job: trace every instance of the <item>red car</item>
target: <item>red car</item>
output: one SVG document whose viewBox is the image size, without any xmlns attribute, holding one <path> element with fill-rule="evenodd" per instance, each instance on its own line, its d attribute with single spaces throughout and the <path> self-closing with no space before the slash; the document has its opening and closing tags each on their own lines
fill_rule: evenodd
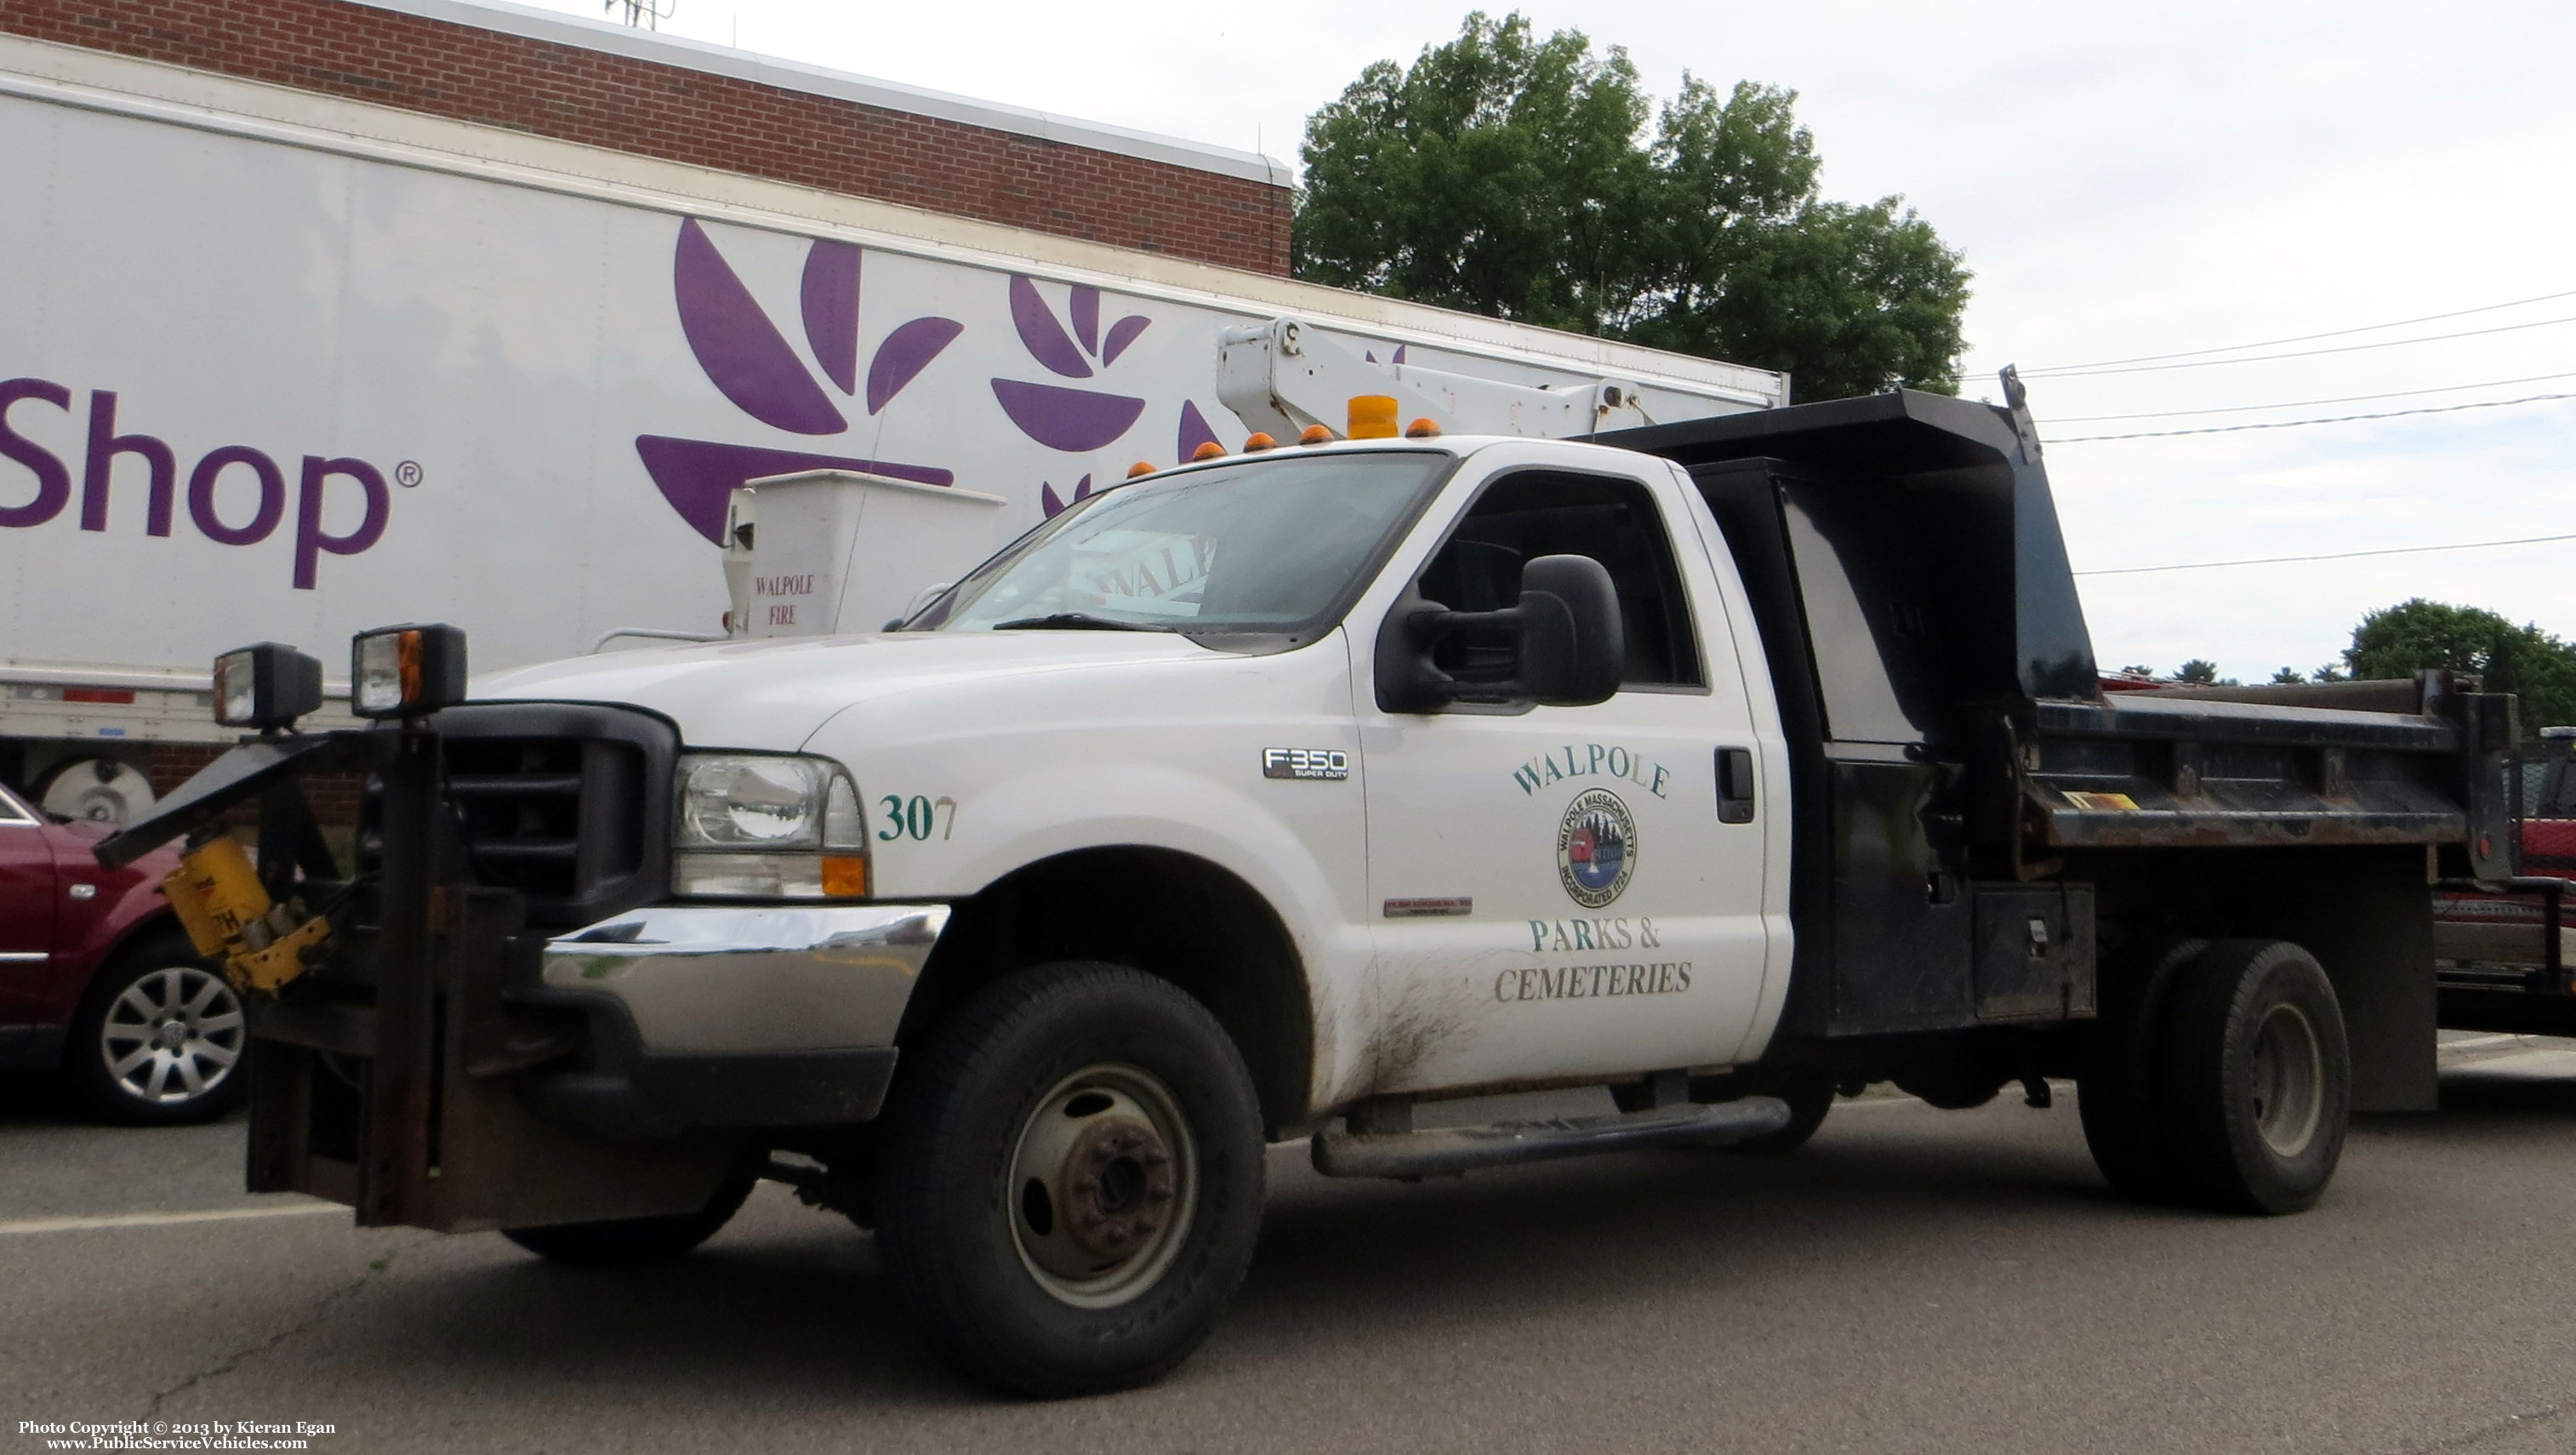
<svg viewBox="0 0 2576 1455">
<path fill-rule="evenodd" d="M 157 886 L 178 863 L 174 852 L 158 851 L 121 870 L 102 869 L 90 851 L 111 826 L 53 819 L 5 788 L 0 788 L 0 1071 L 60 1071 L 82 1103 L 103 1117 L 128 1123 L 162 1124 L 211 1120 L 239 1103 L 248 1086 L 241 1059 L 247 1043 L 242 1003 L 232 988 L 194 953 Z"/>
</svg>

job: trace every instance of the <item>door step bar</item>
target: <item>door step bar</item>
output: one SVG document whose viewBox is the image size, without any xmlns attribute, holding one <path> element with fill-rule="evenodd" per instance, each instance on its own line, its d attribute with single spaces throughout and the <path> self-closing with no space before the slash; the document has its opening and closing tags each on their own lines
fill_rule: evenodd
<svg viewBox="0 0 2576 1455">
<path fill-rule="evenodd" d="M 1463 1172 L 1468 1170 L 1667 1145 L 1725 1145 L 1785 1129 L 1792 1115 L 1786 1103 L 1775 1097 L 1755 1096 L 1720 1103 L 1673 1105 L 1625 1114 L 1512 1122 L 1417 1131 L 1317 1132 L 1311 1142 L 1311 1159 L 1317 1170 L 1329 1176 L 1412 1178 Z"/>
</svg>

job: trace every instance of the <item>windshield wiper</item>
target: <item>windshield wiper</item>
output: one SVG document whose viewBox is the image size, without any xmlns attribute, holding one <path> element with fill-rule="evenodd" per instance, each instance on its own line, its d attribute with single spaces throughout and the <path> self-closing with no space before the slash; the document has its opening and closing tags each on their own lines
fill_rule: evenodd
<svg viewBox="0 0 2576 1455">
<path fill-rule="evenodd" d="M 1169 632 L 1171 627 L 1108 618 L 1082 612 L 1061 612 L 999 622 L 993 630 L 1034 629 L 1071 630 L 1107 630 Z"/>
</svg>

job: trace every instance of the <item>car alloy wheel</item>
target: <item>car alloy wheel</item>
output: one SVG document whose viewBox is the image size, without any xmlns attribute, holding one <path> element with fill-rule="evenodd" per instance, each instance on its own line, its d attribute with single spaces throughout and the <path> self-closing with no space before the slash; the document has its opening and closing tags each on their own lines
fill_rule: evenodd
<svg viewBox="0 0 2576 1455">
<path fill-rule="evenodd" d="M 136 979 L 110 1005 L 100 1025 L 97 1050 L 112 1081 L 127 1095 L 146 1104 L 177 1107 L 212 1094 L 234 1074 L 244 1049 L 246 1029 L 242 1003 L 222 978 L 196 966 L 180 965 L 151 970 Z"/>
</svg>

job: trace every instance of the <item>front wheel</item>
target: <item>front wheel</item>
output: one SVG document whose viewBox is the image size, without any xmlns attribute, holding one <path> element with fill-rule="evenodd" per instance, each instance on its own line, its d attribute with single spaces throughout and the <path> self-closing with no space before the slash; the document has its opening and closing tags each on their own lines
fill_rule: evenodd
<svg viewBox="0 0 2576 1455">
<path fill-rule="evenodd" d="M 2191 962 L 2179 979 L 2165 1024 L 2162 1108 L 2165 1152 L 2187 1198 L 2217 1209 L 2265 1214 L 2300 1212 L 2316 1203 L 2337 1167 L 2350 1113 L 2350 1062 L 2339 1002 L 2322 968 L 2306 951 L 2285 941 L 2220 941 Z"/>
<path fill-rule="evenodd" d="M 1264 1140 L 1250 1077 L 1230 1038 L 1200 1004 L 1169 983 L 1122 966 L 1072 962 L 1022 971 L 980 992 L 908 1055 L 887 1112 L 875 1203 L 881 1259 L 926 1339 L 954 1364 L 1016 1392 L 1050 1398 L 1143 1385 L 1178 1365 L 1203 1340 L 1248 1267 L 1262 1209 Z"/>
</svg>

